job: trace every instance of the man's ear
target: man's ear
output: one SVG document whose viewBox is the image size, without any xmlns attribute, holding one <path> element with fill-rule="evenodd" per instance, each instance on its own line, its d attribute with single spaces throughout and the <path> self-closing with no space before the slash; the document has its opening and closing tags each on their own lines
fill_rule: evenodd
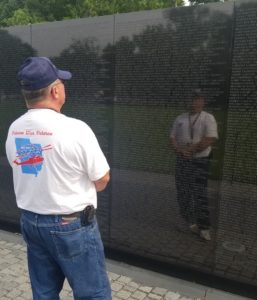
<svg viewBox="0 0 257 300">
<path fill-rule="evenodd" d="M 51 92 L 51 96 L 55 99 L 58 99 L 59 97 L 58 88 L 55 86 L 54 85 L 51 89 L 50 94 Z"/>
</svg>

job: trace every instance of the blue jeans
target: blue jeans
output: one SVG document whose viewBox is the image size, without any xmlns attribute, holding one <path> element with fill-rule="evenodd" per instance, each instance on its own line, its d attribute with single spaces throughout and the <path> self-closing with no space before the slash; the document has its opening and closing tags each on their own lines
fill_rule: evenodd
<svg viewBox="0 0 257 300">
<path fill-rule="evenodd" d="M 105 265 L 104 251 L 96 219 L 90 224 L 86 226 L 82 226 L 79 218 L 72 221 L 64 221 L 61 216 L 35 214 L 28 211 L 22 210 L 21 219 L 21 228 L 23 236 L 27 244 L 28 265 L 33 295 L 33 300 L 60 300 L 59 294 L 62 289 L 65 277 L 67 279 L 72 289 L 75 300 L 112 300 L 111 291 Z"/>
</svg>

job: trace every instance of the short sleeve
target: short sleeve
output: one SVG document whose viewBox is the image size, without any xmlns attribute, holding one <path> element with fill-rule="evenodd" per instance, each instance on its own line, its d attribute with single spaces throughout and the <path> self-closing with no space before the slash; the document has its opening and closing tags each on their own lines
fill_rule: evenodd
<svg viewBox="0 0 257 300">
<path fill-rule="evenodd" d="M 218 138 L 217 124 L 215 119 L 213 115 L 209 114 L 207 114 L 206 117 L 206 127 L 205 136 L 207 137 L 211 137 Z"/>
</svg>

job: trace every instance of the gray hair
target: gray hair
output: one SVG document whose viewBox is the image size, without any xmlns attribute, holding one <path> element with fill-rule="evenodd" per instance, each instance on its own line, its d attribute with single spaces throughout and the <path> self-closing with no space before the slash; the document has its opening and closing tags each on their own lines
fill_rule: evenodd
<svg viewBox="0 0 257 300">
<path fill-rule="evenodd" d="M 32 90 L 34 91 L 28 90 L 26 90 L 22 89 L 21 91 L 24 98 L 27 103 L 32 104 L 42 101 L 48 94 L 51 88 L 51 87 L 55 85 L 56 81 L 55 81 L 48 86 L 38 90 Z"/>
</svg>

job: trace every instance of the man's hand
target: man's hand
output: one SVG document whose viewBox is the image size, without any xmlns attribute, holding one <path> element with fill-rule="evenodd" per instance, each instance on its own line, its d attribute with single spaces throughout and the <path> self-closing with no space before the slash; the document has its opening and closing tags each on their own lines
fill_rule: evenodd
<svg viewBox="0 0 257 300">
<path fill-rule="evenodd" d="M 184 147 L 183 151 L 181 153 L 183 157 L 188 159 L 192 158 L 194 152 L 193 151 L 192 145 L 187 145 L 189 146 Z"/>
<path fill-rule="evenodd" d="M 96 189 L 97 192 L 103 191 L 106 187 L 110 179 L 110 174 L 108 171 L 103 177 L 96 181 L 94 181 L 94 182 Z"/>
<path fill-rule="evenodd" d="M 204 150 L 210 146 L 211 146 L 215 143 L 216 139 L 217 138 L 211 137 L 204 137 L 201 141 L 195 144 L 192 144 L 192 149 L 191 147 L 192 153 L 195 153 L 200 152 Z"/>
<path fill-rule="evenodd" d="M 187 146 L 189 145 L 183 146 L 179 146 L 176 141 L 175 138 L 171 138 L 171 145 L 174 150 L 175 150 L 176 154 L 183 156 L 183 157 L 188 159 L 192 157 L 193 151 L 192 153 L 191 145 Z"/>
</svg>

